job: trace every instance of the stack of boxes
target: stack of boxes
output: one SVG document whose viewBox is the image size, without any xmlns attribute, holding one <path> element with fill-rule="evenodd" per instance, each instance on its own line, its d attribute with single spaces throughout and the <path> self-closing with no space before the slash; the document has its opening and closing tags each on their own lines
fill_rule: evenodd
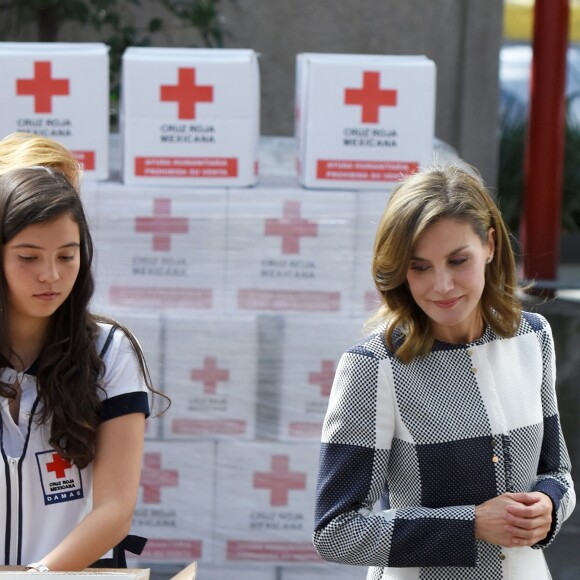
<svg viewBox="0 0 580 580">
<path fill-rule="evenodd" d="M 259 140 L 259 79 L 256 53 L 248 50 L 128 49 L 123 60 L 120 180 L 100 167 L 105 152 L 99 132 L 109 124 L 97 111 L 106 110 L 106 79 L 98 72 L 99 88 L 82 86 L 52 99 L 53 112 L 33 111 L 32 88 L 17 82 L 35 75 L 60 79 L 106 67 L 106 51 L 93 45 L 76 45 L 71 54 L 0 44 L 0 54 L 17 95 L 0 94 L 17 119 L 0 118 L 2 134 L 39 127 L 45 132 L 51 118 L 71 120 L 71 140 L 49 134 L 74 150 L 95 152 L 95 169 L 86 166 L 82 192 L 96 241 L 94 309 L 115 317 L 132 329 L 144 347 L 155 385 L 173 399 L 169 411 L 148 421 L 141 487 L 132 531 L 149 538 L 144 554 L 131 565 L 164 568 L 197 560 L 200 577 L 266 580 L 365 578 L 365 568 L 338 567 L 321 561 L 311 543 L 320 433 L 335 370 L 342 351 L 361 338 L 362 325 L 378 303 L 370 272 L 373 240 L 380 216 L 395 182 L 404 174 L 430 162 L 433 148 L 435 76 L 434 63 L 423 57 L 400 57 L 303 54 L 297 59 L 296 175 L 290 166 L 279 168 L 278 140 Z M 94 64 L 66 68 L 75 58 L 95 58 Z M 84 91 L 90 92 L 91 111 L 81 109 Z M 91 125 L 84 142 L 81 118 Z M 72 117 L 79 101 L 80 118 Z M 258 156 L 266 163 L 258 171 Z"/>
</svg>

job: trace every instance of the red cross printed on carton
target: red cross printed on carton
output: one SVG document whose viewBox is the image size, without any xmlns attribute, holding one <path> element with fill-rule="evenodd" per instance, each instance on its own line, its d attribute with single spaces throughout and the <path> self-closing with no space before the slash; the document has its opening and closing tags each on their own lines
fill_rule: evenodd
<svg viewBox="0 0 580 580">
<path fill-rule="evenodd" d="M 209 103 L 214 101 L 213 85 L 196 85 L 196 68 L 178 68 L 178 85 L 162 85 L 160 88 L 160 100 L 163 102 L 178 102 L 178 119 L 196 119 L 196 103 L 201 102 Z"/>
<path fill-rule="evenodd" d="M 171 199 L 154 199 L 153 217 L 137 217 L 135 221 L 135 231 L 138 233 L 149 233 L 153 234 L 153 251 L 169 251 L 171 248 L 171 235 L 188 233 L 189 230 L 187 218 L 171 217 Z"/>
<path fill-rule="evenodd" d="M 380 72 L 375 72 L 365 71 L 363 74 L 363 87 L 359 89 L 351 88 L 345 89 L 344 102 L 347 105 L 360 105 L 362 108 L 362 123 L 378 123 L 380 107 L 386 106 L 393 107 L 397 105 L 397 91 L 392 89 L 385 90 L 380 88 Z"/>
<path fill-rule="evenodd" d="M 179 475 L 177 470 L 173 469 L 167 469 L 163 470 L 161 467 L 161 454 L 154 452 L 144 453 L 143 468 L 141 473 L 140 484 L 143 490 L 142 498 L 144 503 L 160 503 L 161 499 L 161 489 L 164 487 L 177 487 L 179 480 Z"/>
<path fill-rule="evenodd" d="M 203 368 L 199 369 L 193 369 L 190 376 L 192 381 L 201 381 L 203 384 L 203 391 L 207 394 L 216 394 L 217 383 L 227 381 L 229 380 L 229 370 L 218 368 L 216 357 L 210 356 L 205 356 L 203 363 Z"/>
<path fill-rule="evenodd" d="M 334 378 L 335 371 L 334 362 L 331 360 L 321 360 L 321 371 L 310 372 L 308 382 L 312 385 L 319 385 L 321 389 L 321 396 L 329 398 Z"/>
<path fill-rule="evenodd" d="M 16 79 L 16 94 L 20 96 L 34 96 L 34 113 L 52 113 L 52 97 L 57 96 L 65 96 L 70 94 L 69 79 L 56 79 L 52 78 L 51 65 L 51 61 L 34 61 L 34 78 L 30 79 Z"/>
<path fill-rule="evenodd" d="M 46 464 L 47 472 L 54 472 L 56 478 L 59 479 L 66 477 L 66 470 L 71 468 L 72 466 L 71 462 L 67 460 L 62 457 L 57 453 L 52 453 L 52 462 Z"/>
<path fill-rule="evenodd" d="M 282 219 L 276 218 L 268 218 L 265 222 L 264 232 L 266 236 L 282 236 L 282 252 L 285 254 L 298 254 L 300 251 L 300 237 L 318 237 L 318 225 L 314 222 L 301 218 L 301 204 L 297 201 L 286 201 L 283 206 L 283 215 Z"/>
<path fill-rule="evenodd" d="M 306 474 L 302 472 L 289 472 L 289 457 L 286 455 L 273 455 L 271 459 L 271 472 L 254 472 L 253 481 L 253 487 L 256 489 L 270 489 L 270 506 L 287 506 L 289 499 L 289 490 L 304 490 L 306 487 Z"/>
</svg>

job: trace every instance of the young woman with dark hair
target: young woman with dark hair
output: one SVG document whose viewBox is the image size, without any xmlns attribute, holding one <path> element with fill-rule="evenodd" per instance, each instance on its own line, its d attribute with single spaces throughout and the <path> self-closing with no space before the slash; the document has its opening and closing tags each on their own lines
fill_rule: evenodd
<svg viewBox="0 0 580 580">
<path fill-rule="evenodd" d="M 130 332 L 113 321 L 90 313 L 89 304 L 94 286 L 92 271 L 93 247 L 81 200 L 74 186 L 58 171 L 43 166 L 8 171 L 0 177 L 0 429 L 4 477 L 0 477 L 0 546 L 4 546 L 4 565 L 26 565 L 32 570 L 80 570 L 100 560 L 101 564 L 113 563 L 113 549 L 125 540 L 130 528 L 139 485 L 145 418 L 150 413 L 149 398 L 154 391 L 140 346 Z"/>
</svg>

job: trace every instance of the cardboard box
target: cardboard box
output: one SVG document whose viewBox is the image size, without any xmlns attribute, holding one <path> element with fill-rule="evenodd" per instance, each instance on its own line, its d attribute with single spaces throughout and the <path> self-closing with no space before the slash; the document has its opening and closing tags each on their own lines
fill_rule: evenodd
<svg viewBox="0 0 580 580">
<path fill-rule="evenodd" d="M 279 573 L 277 569 L 274 565 L 242 565 L 236 564 L 227 566 L 227 565 L 200 564 L 198 568 L 200 580 L 279 580 Z"/>
<path fill-rule="evenodd" d="M 83 580 L 149 580 L 150 574 L 150 569 L 89 569 L 81 571 L 67 572 L 35 572 L 33 577 L 41 577 L 50 578 L 50 580 L 71 580 L 71 578 L 79 578 Z M 3 580 L 24 580 L 30 577 L 30 573 L 24 570 L 23 566 L 0 566 L 0 578 Z"/>
<path fill-rule="evenodd" d="M 242 562 L 283 563 L 309 563 L 322 561 L 311 543 L 313 509 L 319 451 L 319 444 L 313 443 L 288 444 L 265 442 L 233 442 L 219 441 L 217 445 L 217 498 L 235 498 L 216 511 L 216 560 L 226 563 Z"/>
<path fill-rule="evenodd" d="M 151 565 L 158 563 L 182 563 L 194 561 L 213 561 L 213 547 L 212 543 L 215 502 L 215 446 L 213 442 L 202 442 L 156 441 L 146 440 L 145 444 L 139 494 L 131 528 L 132 533 L 149 538 L 141 556 L 132 556 L 128 562 L 131 566 Z"/>
<path fill-rule="evenodd" d="M 435 105 L 435 66 L 433 61 L 421 56 L 350 55 L 303 53 L 297 56 L 296 79 L 296 115 L 295 130 L 298 143 L 298 165 L 300 182 L 306 187 L 359 189 L 384 188 L 385 184 L 397 180 L 403 175 L 414 171 L 431 160 L 434 135 Z"/>
<path fill-rule="evenodd" d="M 322 425 L 327 409 L 330 393 L 339 359 L 344 351 L 362 338 L 361 322 L 353 318 L 339 318 L 321 321 L 311 317 L 295 316 L 286 318 L 283 332 L 284 341 L 280 391 L 280 439 L 288 441 L 321 441 Z"/>
<path fill-rule="evenodd" d="M 37 575 L 55 580 L 69 580 L 76 577 L 82 578 L 82 580 L 148 580 L 150 576 L 150 569 L 104 569 L 90 568 L 77 572 L 60 572 L 34 573 Z M 23 566 L 0 566 L 0 577 L 4 580 L 23 580 L 26 578 L 30 578 L 30 574 L 24 570 Z M 171 580 L 195 580 L 197 569 L 197 562 L 192 562 L 171 578 Z"/>
<path fill-rule="evenodd" d="M 320 192 L 315 195 L 305 195 L 302 188 L 264 187 L 260 185 L 250 190 L 229 189 L 227 269 L 227 306 L 232 311 L 315 313 L 350 313 L 355 219 L 355 195 L 351 192 Z"/>
<path fill-rule="evenodd" d="M 172 312 L 166 314 L 164 350 L 165 354 L 164 381 L 166 391 L 172 400 L 172 405 L 163 418 L 164 438 L 193 439 L 213 437 L 243 439 L 253 438 L 255 430 L 257 368 L 257 335 L 255 318 L 251 316 L 222 318 L 196 316 L 186 312 Z"/>
<path fill-rule="evenodd" d="M 109 130 L 109 68 L 108 47 L 101 43 L 23 43 L 1 42 L 0 47 L 0 69 L 2 73 L 0 80 L 0 137 L 16 131 L 29 132 L 55 139 L 73 152 L 78 161 L 84 166 L 84 179 L 107 179 L 109 170 L 108 148 Z"/>
<path fill-rule="evenodd" d="M 161 187 L 128 187 L 121 184 L 101 183 L 99 188 L 97 207 L 97 227 L 93 229 L 97 289 L 95 301 L 101 305 L 134 308 L 185 308 L 200 311 L 209 311 L 223 307 L 225 280 L 226 190 L 188 189 L 168 190 Z"/>
<path fill-rule="evenodd" d="M 129 184 L 153 184 L 222 186 L 226 185 L 245 186 L 255 184 L 257 177 L 259 126 L 259 78 L 257 56 L 252 50 L 231 49 L 142 48 L 130 47 L 123 54 L 121 127 L 123 158 L 123 181 Z"/>
</svg>

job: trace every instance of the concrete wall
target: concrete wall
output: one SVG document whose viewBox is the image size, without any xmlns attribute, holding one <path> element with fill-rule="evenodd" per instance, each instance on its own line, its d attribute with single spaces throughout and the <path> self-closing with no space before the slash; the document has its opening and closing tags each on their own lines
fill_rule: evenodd
<svg viewBox="0 0 580 580">
<path fill-rule="evenodd" d="M 261 53 L 260 63 L 262 87 L 262 135 L 287 136 L 293 134 L 295 55 L 300 52 L 323 52 L 377 54 L 425 54 L 437 64 L 437 91 L 436 136 L 457 149 L 460 156 L 480 170 L 488 185 L 493 186 L 497 183 L 498 151 L 498 59 L 502 33 L 502 0 L 222 0 L 219 6 L 224 16 L 227 30 L 226 47 L 252 48 Z M 191 29 L 186 29 L 152 0 L 142 0 L 142 8 L 136 9 L 131 3 L 121 3 L 128 16 L 127 21 L 143 27 L 152 15 L 162 17 L 166 26 L 164 31 L 153 36 L 155 46 L 201 46 L 201 38 Z M 93 31 L 69 24 L 62 30 L 59 41 L 85 41 L 98 39 Z M 12 40 L 35 40 L 35 30 L 30 27 L 14 32 L 7 15 L 4 22 L 0 24 L 0 35 L 10 28 Z"/>
<path fill-rule="evenodd" d="M 272 135 L 290 135 L 293 130 L 293 110 L 295 55 L 300 52 L 326 52 L 376 54 L 423 54 L 434 60 L 437 66 L 436 136 L 457 149 L 461 157 L 478 168 L 490 186 L 496 183 L 498 151 L 498 57 L 502 34 L 502 0 L 346 0 L 239 0 L 238 9 L 226 2 L 224 6 L 228 24 L 232 30 L 232 37 L 228 39 L 228 46 L 250 46 L 261 53 L 262 103 L 262 133 Z"/>
</svg>

